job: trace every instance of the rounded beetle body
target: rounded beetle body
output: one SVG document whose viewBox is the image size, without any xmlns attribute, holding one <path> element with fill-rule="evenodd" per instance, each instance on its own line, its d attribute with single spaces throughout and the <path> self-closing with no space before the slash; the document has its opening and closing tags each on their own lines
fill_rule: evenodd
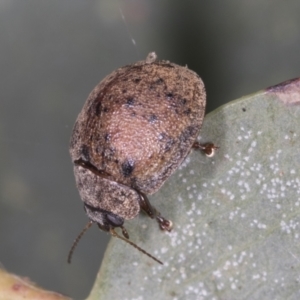
<svg viewBox="0 0 300 300">
<path fill-rule="evenodd" d="M 203 82 L 197 74 L 187 68 L 165 61 L 154 61 L 149 55 L 150 59 L 120 68 L 113 72 L 101 81 L 94 89 L 89 96 L 75 123 L 70 145 L 70 153 L 72 158 L 77 186 L 89 217 L 92 221 L 97 222 L 100 228 L 108 231 L 112 227 L 122 226 L 124 220 L 132 219 L 138 214 L 141 208 L 149 207 L 145 194 L 154 194 L 178 167 L 190 151 L 201 127 L 205 111 L 206 95 Z"/>
</svg>

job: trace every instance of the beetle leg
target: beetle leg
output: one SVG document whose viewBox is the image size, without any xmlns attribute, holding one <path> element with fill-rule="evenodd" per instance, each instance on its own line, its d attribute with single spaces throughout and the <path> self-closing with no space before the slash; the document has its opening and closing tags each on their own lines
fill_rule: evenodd
<svg viewBox="0 0 300 300">
<path fill-rule="evenodd" d="M 194 142 L 194 145 L 193 143 L 192 148 L 203 151 L 208 157 L 210 157 L 214 156 L 215 152 L 215 150 L 219 148 L 220 147 L 215 146 L 213 143 L 209 143 L 201 144 L 198 142 Z"/>
<path fill-rule="evenodd" d="M 139 198 L 139 204 L 142 209 L 147 213 L 149 217 L 153 219 L 155 216 L 155 215 L 157 212 L 154 208 L 150 203 L 146 195 L 139 193 L 140 197 Z"/>
<path fill-rule="evenodd" d="M 160 212 L 155 209 L 150 203 L 146 195 L 139 193 L 140 195 L 139 200 L 139 204 L 142 209 L 147 213 L 150 218 L 156 218 L 157 222 L 158 222 L 161 229 L 164 230 L 170 231 L 172 228 L 172 221 L 168 220 L 161 216 Z"/>
</svg>

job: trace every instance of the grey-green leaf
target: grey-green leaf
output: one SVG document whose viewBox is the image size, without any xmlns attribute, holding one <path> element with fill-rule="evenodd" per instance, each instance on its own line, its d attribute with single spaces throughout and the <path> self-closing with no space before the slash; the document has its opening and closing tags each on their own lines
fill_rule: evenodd
<svg viewBox="0 0 300 300">
<path fill-rule="evenodd" d="M 156 222 L 143 215 L 125 224 L 132 241 L 164 262 L 164 265 L 160 265 L 121 240 L 112 237 L 93 289 L 88 299 L 190 299 L 300 299 L 300 134 L 300 79 L 295 79 L 232 102 L 207 115 L 199 138 L 200 142 L 212 142 L 220 147 L 213 158 L 208 158 L 199 152 L 193 151 L 177 171 L 156 194 L 150 197 L 151 203 L 167 218 L 173 220 L 174 228 L 171 233 L 160 232 Z"/>
</svg>

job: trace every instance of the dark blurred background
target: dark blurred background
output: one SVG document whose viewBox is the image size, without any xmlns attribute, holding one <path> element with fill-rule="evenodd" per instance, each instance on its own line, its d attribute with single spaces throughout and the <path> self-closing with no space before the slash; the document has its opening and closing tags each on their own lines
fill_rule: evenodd
<svg viewBox="0 0 300 300">
<path fill-rule="evenodd" d="M 72 264 L 67 265 L 67 255 L 74 239 L 87 221 L 74 181 L 72 166 L 68 151 L 68 146 L 73 124 L 88 94 L 102 78 L 116 68 L 145 58 L 148 52 L 155 50 L 160 59 L 167 59 L 182 65 L 187 65 L 202 77 L 206 85 L 208 96 L 208 111 L 234 99 L 288 79 L 300 76 L 300 1 L 258 0 L 201 1 L 183 0 L 119 0 L 0 0 L 0 74 L 1 78 L 0 103 L 0 265 L 9 271 L 29 277 L 43 287 L 69 295 L 77 299 L 85 298 L 91 288 L 102 258 L 109 237 L 94 227 L 84 237 L 75 252 Z M 132 42 L 132 37 L 137 42 L 135 47 Z"/>
</svg>

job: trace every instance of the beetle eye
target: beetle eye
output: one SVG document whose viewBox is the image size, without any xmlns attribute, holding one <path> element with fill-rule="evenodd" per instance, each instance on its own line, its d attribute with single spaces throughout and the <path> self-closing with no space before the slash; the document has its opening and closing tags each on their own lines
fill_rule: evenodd
<svg viewBox="0 0 300 300">
<path fill-rule="evenodd" d="M 121 227 L 123 225 L 124 221 L 124 219 L 112 213 L 107 213 L 107 220 L 109 224 L 113 227 Z"/>
</svg>

